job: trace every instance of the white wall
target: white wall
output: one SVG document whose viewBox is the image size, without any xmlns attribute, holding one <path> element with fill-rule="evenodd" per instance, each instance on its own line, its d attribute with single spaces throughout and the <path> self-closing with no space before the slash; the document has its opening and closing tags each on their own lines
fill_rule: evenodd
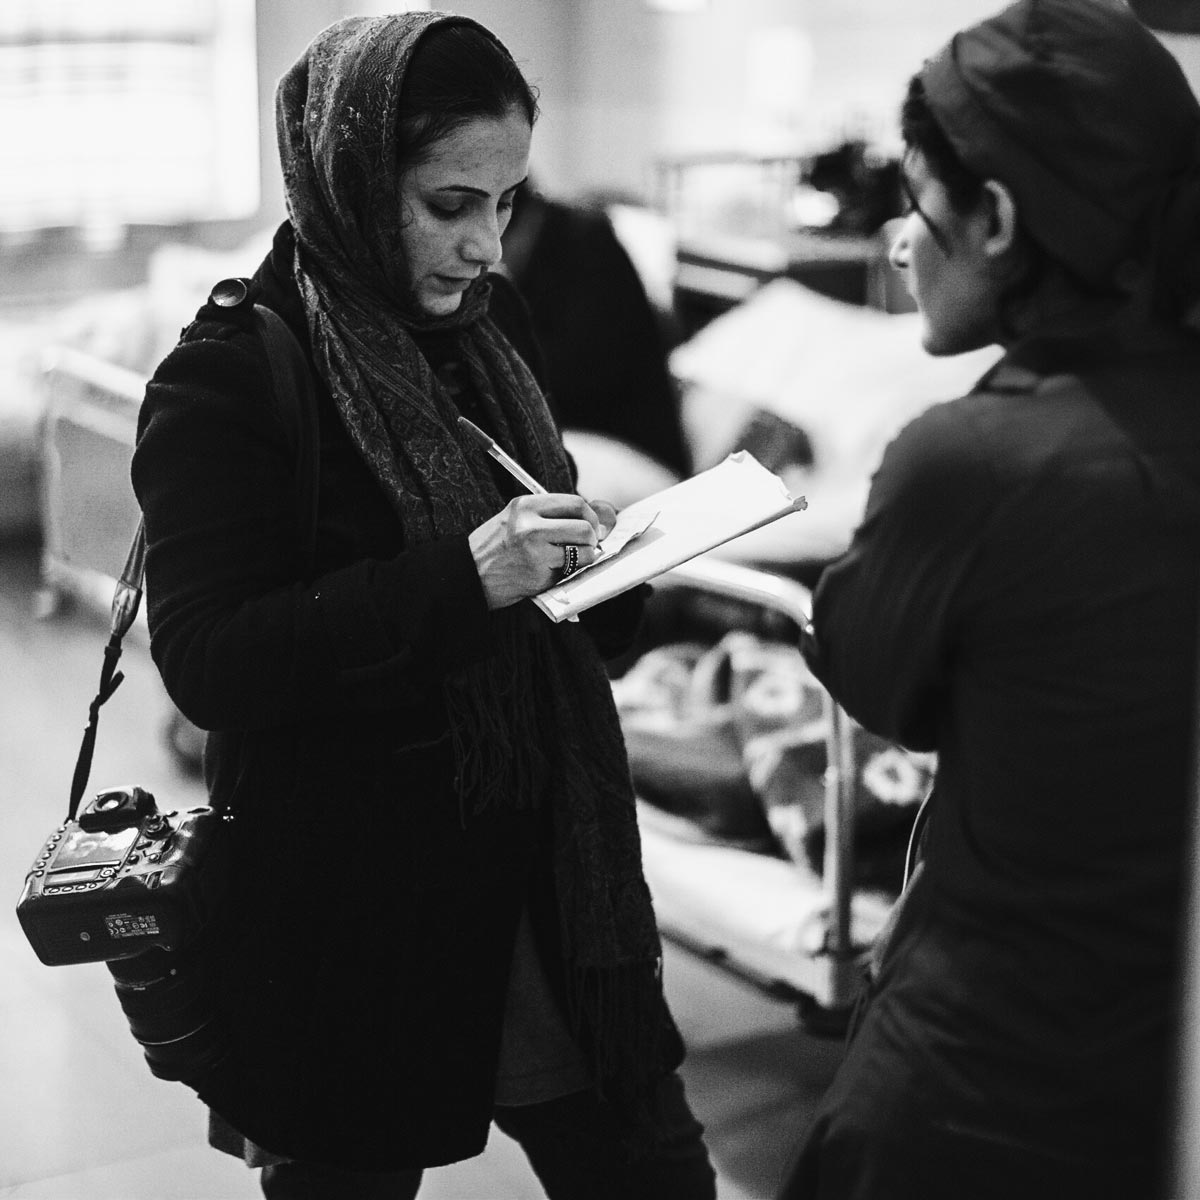
<svg viewBox="0 0 1200 1200">
<path fill-rule="evenodd" d="M 896 112 L 908 78 L 955 29 L 998 8 L 997 0 L 711 0 L 700 12 L 657 12 L 646 0 L 461 0 L 453 7 L 492 27 L 543 81 L 544 124 L 535 140 L 535 164 L 540 160 L 552 190 L 615 188 L 647 192 L 659 156 L 718 150 L 793 152 L 836 142 L 846 131 L 866 131 L 871 138 L 894 136 Z"/>
<path fill-rule="evenodd" d="M 472 16 L 497 32 L 540 89 L 543 114 L 534 138 L 533 170 L 545 189 L 567 195 L 590 189 L 623 190 L 651 196 L 654 162 L 662 156 L 717 150 L 805 150 L 860 126 L 881 137 L 894 130 L 896 111 L 908 77 L 956 28 L 999 8 L 1000 0 L 711 0 L 695 13 L 656 12 L 647 0 L 445 0 L 439 5 Z M 7 250 L 0 259 L 0 301 L 13 296 L 120 286 L 143 278 L 146 257 L 160 241 L 186 239 L 225 249 L 284 215 L 274 130 L 273 98 L 276 82 L 320 29 L 348 12 L 372 13 L 402 8 L 404 0 L 257 0 L 262 202 L 259 212 L 247 221 L 205 224 L 183 230 L 140 230 L 118 254 L 83 253 L 73 238 L 45 239 L 27 253 Z M 1200 37 L 1164 38 L 1180 57 L 1195 86 L 1200 80 Z"/>
<path fill-rule="evenodd" d="M 575 173 L 570 163 L 576 133 L 572 120 L 575 83 L 571 28 L 578 0 L 460 0 L 456 3 L 436 3 L 435 7 L 469 16 L 493 31 L 507 46 L 530 82 L 539 89 L 541 113 L 534 138 L 530 169 L 541 185 L 553 190 L 573 187 Z"/>
<path fill-rule="evenodd" d="M 663 156 L 718 150 L 801 152 L 835 143 L 846 133 L 865 133 L 871 141 L 895 142 L 897 111 L 909 77 L 955 30 L 1000 9 L 1004 0 L 710 0 L 698 12 L 657 12 L 647 0 L 459 0 L 452 7 L 492 27 L 542 86 L 543 119 L 535 137 L 534 166 L 548 190 L 623 189 L 649 194 L 655 160 Z M 1200 80 L 1200 37 L 1165 39 L 1181 55 L 1194 81 Z"/>
</svg>

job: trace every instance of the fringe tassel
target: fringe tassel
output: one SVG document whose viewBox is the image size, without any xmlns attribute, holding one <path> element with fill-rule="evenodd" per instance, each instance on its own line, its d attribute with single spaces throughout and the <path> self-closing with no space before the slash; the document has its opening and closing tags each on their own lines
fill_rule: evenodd
<svg viewBox="0 0 1200 1200">
<path fill-rule="evenodd" d="M 624 1127 L 623 1145 L 630 1158 L 637 1158 L 652 1150 L 662 1135 L 656 1088 L 661 1078 L 661 1053 L 665 1020 L 661 998 L 661 959 L 652 963 L 601 969 L 587 968 L 570 972 L 568 992 L 568 1018 L 579 1042 L 588 1051 L 599 1097 L 610 1105 Z"/>
</svg>

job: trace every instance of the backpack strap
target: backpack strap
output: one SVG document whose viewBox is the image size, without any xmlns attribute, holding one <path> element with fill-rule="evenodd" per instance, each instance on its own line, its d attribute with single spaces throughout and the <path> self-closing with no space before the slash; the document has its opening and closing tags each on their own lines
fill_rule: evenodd
<svg viewBox="0 0 1200 1200">
<path fill-rule="evenodd" d="M 273 310 L 255 301 L 257 286 L 246 277 L 223 279 L 213 287 L 208 303 L 241 328 L 255 331 L 267 354 L 275 410 L 294 457 L 298 527 L 305 539 L 305 568 L 311 570 L 315 557 L 319 464 L 319 431 L 316 396 L 312 371 L 307 356 L 287 323 Z"/>
<path fill-rule="evenodd" d="M 275 311 L 260 304 L 254 304 L 255 326 L 267 352 L 276 409 L 294 454 L 298 525 L 305 538 L 305 565 L 310 570 L 315 563 L 319 477 L 319 430 L 315 389 L 309 363 L 298 341 L 287 324 Z"/>
<path fill-rule="evenodd" d="M 267 306 L 253 304 L 254 326 L 266 350 L 276 411 L 294 455 L 298 526 L 305 538 L 304 561 L 308 570 L 315 564 L 319 470 L 319 430 L 315 388 L 307 357 L 287 323 Z M 89 708 L 89 719 L 74 770 L 66 820 L 74 821 L 90 772 L 101 706 L 110 698 L 125 677 L 117 668 L 122 641 L 135 619 L 143 594 L 146 550 L 144 520 L 140 520 L 113 597 L 109 640 L 106 646 L 98 690 Z M 251 280 L 230 278 L 215 285 L 209 301 L 221 308 L 241 307 L 251 299 Z"/>
</svg>

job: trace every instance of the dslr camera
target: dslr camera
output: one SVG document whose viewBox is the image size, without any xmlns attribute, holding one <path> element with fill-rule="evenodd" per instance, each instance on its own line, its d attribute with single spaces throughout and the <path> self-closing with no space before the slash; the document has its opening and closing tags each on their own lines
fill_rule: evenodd
<svg viewBox="0 0 1200 1200">
<path fill-rule="evenodd" d="M 128 785 L 99 792 L 75 820 L 65 821 L 50 834 L 28 873 L 16 910 L 22 929 L 40 960 L 49 966 L 104 961 L 115 979 L 117 996 L 153 1073 L 160 1078 L 188 1080 L 221 1060 L 226 1052 L 195 943 L 213 907 L 227 868 L 223 816 L 209 806 L 161 813 L 151 792 Z"/>
<path fill-rule="evenodd" d="M 211 861 L 221 819 L 216 810 L 207 807 L 178 812 L 159 812 L 153 795 L 140 787 L 120 787 L 99 792 L 75 820 L 62 823 L 51 833 L 27 875 L 16 911 L 23 929 L 40 960 L 49 966 L 130 958 L 152 947 L 172 952 L 185 944 L 202 926 L 212 897 L 206 895 L 206 877 L 214 876 L 221 864 Z"/>
</svg>

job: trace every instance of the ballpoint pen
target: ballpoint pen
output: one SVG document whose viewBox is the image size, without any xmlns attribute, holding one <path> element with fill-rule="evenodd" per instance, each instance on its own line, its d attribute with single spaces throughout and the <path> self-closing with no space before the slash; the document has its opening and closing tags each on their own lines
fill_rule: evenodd
<svg viewBox="0 0 1200 1200">
<path fill-rule="evenodd" d="M 493 459 L 530 492 L 536 494 L 546 494 L 547 490 L 497 444 L 493 438 L 464 416 L 459 415 L 458 420 L 460 424 L 486 451 Z"/>
<path fill-rule="evenodd" d="M 489 455 L 515 479 L 522 484 L 533 494 L 546 494 L 547 490 L 510 456 L 485 432 L 464 416 L 460 415 L 458 419 L 460 424 L 486 451 Z M 564 546 L 564 562 L 571 564 L 568 575 L 575 573 L 578 561 L 578 548 L 572 545 L 568 548 Z M 578 617 L 573 615 L 568 620 L 577 623 Z"/>
</svg>

